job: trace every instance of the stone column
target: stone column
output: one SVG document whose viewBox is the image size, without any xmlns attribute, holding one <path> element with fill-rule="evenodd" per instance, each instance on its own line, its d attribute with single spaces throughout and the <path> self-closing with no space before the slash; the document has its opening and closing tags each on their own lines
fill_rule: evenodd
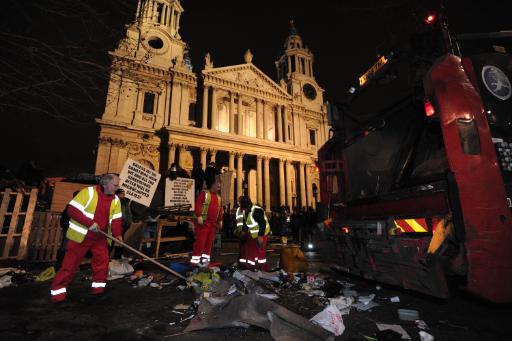
<svg viewBox="0 0 512 341">
<path fill-rule="evenodd" d="M 214 130 L 218 130 L 218 116 L 217 97 L 217 92 L 215 87 L 212 87 L 212 95 L 211 114 L 211 129 Z"/>
<path fill-rule="evenodd" d="M 283 111 L 284 129 L 284 140 L 283 140 L 285 143 L 289 143 L 289 138 L 288 131 L 289 127 L 288 116 L 288 111 L 286 107 L 287 106 L 283 106 Z"/>
<path fill-rule="evenodd" d="M 286 199 L 285 184 L 284 165 L 284 161 L 281 159 L 279 159 L 279 176 L 280 196 L 280 204 L 281 206 L 286 205 Z"/>
<path fill-rule="evenodd" d="M 240 135 L 243 135 L 243 115 L 242 110 L 243 112 L 242 105 L 242 97 L 239 93 L 238 96 L 238 129 L 237 133 Z"/>
<path fill-rule="evenodd" d="M 111 145 L 110 158 L 109 157 L 108 172 L 111 173 L 119 173 L 117 169 L 118 156 L 120 147 L 118 141 L 114 140 Z"/>
<path fill-rule="evenodd" d="M 173 28 L 175 27 L 174 12 L 174 7 L 171 7 L 171 14 L 170 18 L 171 18 L 170 24 L 169 26 Z"/>
<path fill-rule="evenodd" d="M 306 172 L 305 176 L 306 182 L 306 188 L 307 200 L 308 206 L 315 208 L 315 204 L 312 191 L 312 187 L 311 174 L 313 170 L 313 166 L 307 163 L 306 168 Z"/>
<path fill-rule="evenodd" d="M 305 207 L 307 206 L 306 197 L 306 180 L 304 176 L 304 168 L 305 166 L 303 162 L 300 162 L 299 165 L 299 173 L 300 189 L 301 207 Z"/>
<path fill-rule="evenodd" d="M 265 191 L 265 198 L 264 202 L 266 210 L 266 211 L 270 211 L 271 207 L 270 206 L 270 172 L 269 168 L 270 164 L 270 158 L 269 156 L 265 156 L 263 157 L 264 163 L 264 171 Z"/>
<path fill-rule="evenodd" d="M 263 137 L 263 128 L 262 124 L 263 124 L 261 109 L 261 102 L 260 100 L 256 98 L 255 100 L 256 102 L 256 128 L 257 138 L 260 139 Z"/>
<path fill-rule="evenodd" d="M 204 86 L 203 93 L 203 99 L 202 118 L 202 128 L 206 129 L 208 128 L 207 123 L 208 125 L 208 96 L 209 88 L 208 86 Z"/>
<path fill-rule="evenodd" d="M 257 201 L 258 205 L 262 205 L 263 201 L 263 183 L 262 164 L 262 157 L 261 155 L 257 155 Z"/>
<path fill-rule="evenodd" d="M 299 146 L 301 145 L 300 127 L 300 123 L 299 116 L 297 112 L 292 112 L 293 120 L 293 124 L 294 124 L 293 128 L 294 138 L 294 145 Z"/>
<path fill-rule="evenodd" d="M 277 107 L 277 134 L 278 142 L 283 142 L 283 124 L 282 126 L 283 120 L 283 106 L 279 105 Z"/>
<path fill-rule="evenodd" d="M 190 87 L 185 84 L 182 85 L 181 97 L 180 118 L 180 124 L 186 126 L 190 125 L 189 124 L 189 88 Z"/>
<path fill-rule="evenodd" d="M 230 94 L 230 103 L 229 122 L 229 132 L 233 134 L 235 133 L 235 113 L 234 94 L 232 91 Z"/>
<path fill-rule="evenodd" d="M 180 167 L 183 167 L 183 154 L 187 151 L 188 147 L 187 145 L 183 144 L 179 144 L 178 147 L 178 153 L 179 157 L 178 164 Z"/>
<path fill-rule="evenodd" d="M 266 103 L 263 101 L 262 100 L 262 104 L 263 128 L 262 126 L 263 132 L 263 139 L 266 140 L 268 139 L 268 125 L 266 111 Z"/>
<path fill-rule="evenodd" d="M 104 174 L 108 172 L 108 166 L 111 146 L 109 140 L 106 138 L 100 138 L 99 141 L 97 156 L 96 164 L 95 175 L 99 175 Z"/>
<path fill-rule="evenodd" d="M 168 168 L 171 168 L 171 165 L 175 162 L 176 148 L 176 144 L 173 143 L 169 145 L 169 149 L 168 164 Z"/>
<path fill-rule="evenodd" d="M 217 151 L 214 149 L 210 149 L 210 163 L 213 162 L 215 163 L 216 161 L 216 155 Z"/>
<path fill-rule="evenodd" d="M 291 167 L 292 167 L 291 162 L 290 160 L 286 160 L 286 170 L 285 168 L 286 174 L 286 184 L 287 200 L 287 204 L 290 208 L 290 212 L 293 212 L 292 190 Z"/>
<path fill-rule="evenodd" d="M 207 149 L 205 147 L 201 147 L 200 150 L 200 158 L 202 166 L 203 171 L 205 170 L 207 165 L 206 166 L 207 160 Z"/>
<path fill-rule="evenodd" d="M 235 152 L 233 151 L 229 151 L 229 162 L 228 166 L 230 171 L 232 172 L 230 188 L 230 207 L 233 208 L 235 203 L 234 196 L 235 191 L 234 190 L 234 182 L 235 176 L 234 178 L 235 172 L 234 174 L 235 169 L 234 165 L 235 161 Z"/>
<path fill-rule="evenodd" d="M 243 158 L 244 154 L 242 153 L 237 153 L 237 195 L 239 196 L 243 195 Z"/>
</svg>

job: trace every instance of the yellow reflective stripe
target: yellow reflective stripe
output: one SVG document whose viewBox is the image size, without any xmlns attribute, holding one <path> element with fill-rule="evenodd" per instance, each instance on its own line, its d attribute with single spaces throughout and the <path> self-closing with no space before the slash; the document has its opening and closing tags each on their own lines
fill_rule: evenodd
<svg viewBox="0 0 512 341">
<path fill-rule="evenodd" d="M 120 212 L 118 213 L 117 213 L 113 215 L 111 220 L 117 219 L 118 218 L 122 218 L 122 213 Z"/>
<path fill-rule="evenodd" d="M 94 217 L 94 215 L 93 214 L 86 211 L 85 210 L 83 206 L 79 203 L 73 200 L 68 204 L 76 208 L 83 214 L 90 219 L 93 219 Z"/>
<path fill-rule="evenodd" d="M 71 221 L 70 220 L 69 227 L 70 228 L 75 231 L 81 234 L 86 235 L 88 231 L 88 229 L 82 227 L 76 224 Z"/>
<path fill-rule="evenodd" d="M 93 199 L 94 195 L 94 187 L 90 186 L 92 187 L 88 187 L 88 189 L 89 197 L 87 202 L 84 206 L 84 209 L 86 209 L 90 204 Z"/>
<path fill-rule="evenodd" d="M 412 229 L 416 232 L 428 232 L 427 230 L 414 219 L 405 219 L 405 222 L 410 225 Z"/>
<path fill-rule="evenodd" d="M 78 202 L 74 200 L 72 200 L 69 202 L 69 206 L 70 205 L 76 208 L 81 211 L 84 211 L 84 206 L 82 205 Z"/>
</svg>

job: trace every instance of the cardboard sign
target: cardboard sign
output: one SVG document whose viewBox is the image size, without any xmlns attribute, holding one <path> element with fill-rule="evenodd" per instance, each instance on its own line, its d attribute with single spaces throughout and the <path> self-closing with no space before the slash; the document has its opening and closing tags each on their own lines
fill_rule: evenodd
<svg viewBox="0 0 512 341">
<path fill-rule="evenodd" d="M 166 178 L 165 202 L 165 206 L 191 205 L 191 211 L 194 211 L 195 197 L 194 193 L 195 189 L 194 181 L 195 180 L 191 179 L 179 177 L 172 181 Z"/>
<path fill-rule="evenodd" d="M 121 183 L 120 187 L 125 190 L 125 197 L 143 205 L 149 207 L 154 195 L 161 176 L 160 174 L 140 164 L 133 160 L 129 159 L 125 162 L 122 172 L 119 177 Z"/>
<path fill-rule="evenodd" d="M 232 171 L 228 171 L 221 174 L 220 173 L 221 189 L 220 193 L 221 197 L 222 205 L 226 205 L 230 202 L 231 192 L 233 190 L 231 187 L 233 173 Z"/>
</svg>

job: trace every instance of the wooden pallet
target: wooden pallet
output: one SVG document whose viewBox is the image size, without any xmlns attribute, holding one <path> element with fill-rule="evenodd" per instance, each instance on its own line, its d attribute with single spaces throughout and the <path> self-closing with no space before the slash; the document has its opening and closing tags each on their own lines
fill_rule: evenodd
<svg viewBox="0 0 512 341">
<path fill-rule="evenodd" d="M 60 223 L 61 213 L 51 212 L 36 212 L 34 218 L 30 240 L 30 245 L 29 260 L 34 261 L 46 262 L 47 261 L 55 261 L 57 257 L 57 253 L 61 243 L 62 237 L 62 230 Z"/>
<path fill-rule="evenodd" d="M 37 198 L 38 189 L 32 189 L 29 193 L 19 192 L 14 192 L 7 188 L 5 191 L 0 193 L 0 260 L 13 259 L 23 260 L 27 258 L 28 244 Z"/>
</svg>

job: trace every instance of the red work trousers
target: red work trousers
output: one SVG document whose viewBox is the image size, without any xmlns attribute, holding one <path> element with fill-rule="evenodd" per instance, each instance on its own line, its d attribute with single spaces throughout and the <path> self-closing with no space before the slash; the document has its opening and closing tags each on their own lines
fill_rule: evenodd
<svg viewBox="0 0 512 341">
<path fill-rule="evenodd" d="M 268 236 L 264 236 L 263 241 L 261 246 L 258 246 L 257 238 L 253 238 L 249 237 L 244 241 L 241 242 L 239 263 L 249 269 L 259 269 L 263 271 L 267 271 L 266 247 Z"/>
<path fill-rule="evenodd" d="M 205 264 L 209 263 L 212 249 L 215 237 L 216 223 L 212 222 L 206 221 L 203 225 L 195 224 L 194 232 L 195 238 L 193 246 L 192 255 L 190 263 L 195 264 Z"/>
<path fill-rule="evenodd" d="M 68 285 L 72 280 L 85 254 L 90 250 L 92 254 L 92 279 L 91 294 L 101 294 L 105 290 L 109 261 L 109 257 L 107 243 L 106 239 L 102 238 L 98 240 L 92 240 L 86 239 L 81 243 L 77 243 L 68 239 L 67 246 L 67 250 L 60 269 L 54 278 L 51 285 L 51 293 L 52 301 L 57 302 L 62 301 L 66 299 L 66 289 Z"/>
</svg>

